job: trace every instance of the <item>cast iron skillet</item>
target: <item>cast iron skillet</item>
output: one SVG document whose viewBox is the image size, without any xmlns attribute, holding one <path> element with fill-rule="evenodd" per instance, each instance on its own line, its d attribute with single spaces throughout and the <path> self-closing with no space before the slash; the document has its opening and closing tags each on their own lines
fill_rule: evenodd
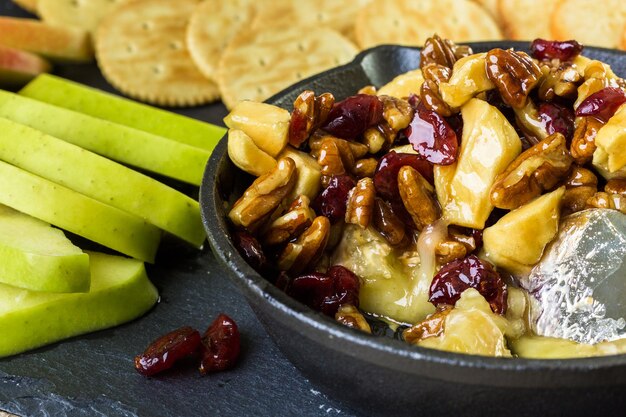
<svg viewBox="0 0 626 417">
<path fill-rule="evenodd" d="M 200 191 L 200 201 L 204 224 L 216 257 L 224 263 L 234 281 L 242 290 L 259 319 L 286 357 L 320 389 L 367 415 L 491 415 L 597 415 L 623 409 L 626 404 L 626 355 L 570 360 L 546 360 L 506 359 L 457 354 L 411 346 L 399 341 L 371 336 L 346 327 L 292 299 L 264 279 L 245 262 L 232 244 L 228 234 L 225 206 L 239 196 L 252 181 L 251 177 L 237 169 L 228 159 L 226 138 L 223 138 L 208 163 Z M 380 46 L 360 53 L 353 62 L 327 71 L 302 81 L 270 98 L 268 102 L 291 110 L 292 103 L 302 90 L 311 89 L 317 93 L 332 92 L 338 100 L 355 93 L 359 88 L 370 84 L 381 86 L 399 74 L 419 67 L 419 49 L 396 46 Z M 585 48 L 584 55 L 609 63 L 618 75 L 626 75 L 626 53 L 606 49 Z M 527 49 L 528 43 L 512 42 L 485 42 L 470 44 L 475 52 L 486 51 L 495 47 Z"/>
</svg>

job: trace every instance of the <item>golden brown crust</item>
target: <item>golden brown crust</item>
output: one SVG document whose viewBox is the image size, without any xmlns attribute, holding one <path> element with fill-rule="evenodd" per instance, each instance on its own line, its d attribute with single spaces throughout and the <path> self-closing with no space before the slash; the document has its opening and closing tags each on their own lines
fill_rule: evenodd
<svg viewBox="0 0 626 417">
<path fill-rule="evenodd" d="M 186 47 L 185 34 L 187 23 L 199 0 L 178 0 L 174 2 L 167 0 L 137 0 L 120 6 L 102 20 L 96 35 L 96 53 L 100 69 L 107 80 L 115 87 L 129 96 L 148 103 L 165 106 L 190 106 L 202 104 L 217 100 L 219 96 L 217 86 L 202 75 L 193 62 Z"/>
</svg>

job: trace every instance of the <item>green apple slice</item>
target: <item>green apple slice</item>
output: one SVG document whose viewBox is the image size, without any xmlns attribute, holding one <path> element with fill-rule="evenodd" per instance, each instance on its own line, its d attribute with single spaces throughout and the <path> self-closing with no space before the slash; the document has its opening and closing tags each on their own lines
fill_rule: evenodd
<svg viewBox="0 0 626 417">
<path fill-rule="evenodd" d="M 0 91 L 0 116 L 31 127 L 58 138 L 120 162 L 195 185 L 200 185 L 205 166 L 210 156 L 210 151 L 187 145 L 162 137 L 62 108 L 4 91 Z"/>
<path fill-rule="evenodd" d="M 93 252 L 89 252 L 91 271 L 91 290 L 86 293 L 58 294 L 35 292 L 0 284 L 0 326 L 2 333 L 0 340 L 0 357 L 6 357 L 77 335 L 115 326 L 134 319 L 144 314 L 154 305 L 158 298 L 157 291 L 148 278 L 143 263 L 137 260 Z"/>
<path fill-rule="evenodd" d="M 198 247 L 202 245 L 206 236 L 201 221 L 199 205 L 195 200 L 151 178 L 101 156 L 31 128 L 0 117 L 0 159 L 25 170 L 104 203 L 115 207 L 142 218 L 154 225 Z"/>
<path fill-rule="evenodd" d="M 129 256 L 146 261 L 153 262 L 161 234 L 159 229 L 140 218 L 81 194 L 4 162 L 0 160 L 0 203 L 110 248 Z"/>
<path fill-rule="evenodd" d="M 90 286 L 89 257 L 67 239 L 61 230 L 52 227 L 47 223 L 0 204 L 0 282 L 29 290 L 61 293 L 66 292 L 85 292 L 89 290 Z"/>
<path fill-rule="evenodd" d="M 224 128 L 133 101 L 55 76 L 38 77 L 19 92 L 18 94 L 116 123 L 161 136 L 186 144 L 212 151 L 216 145 L 226 132 Z"/>
</svg>

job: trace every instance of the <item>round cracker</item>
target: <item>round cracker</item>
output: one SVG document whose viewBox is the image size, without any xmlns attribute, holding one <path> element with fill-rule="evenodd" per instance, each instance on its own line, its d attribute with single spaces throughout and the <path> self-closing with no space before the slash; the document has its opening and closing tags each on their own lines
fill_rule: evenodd
<svg viewBox="0 0 626 417">
<path fill-rule="evenodd" d="M 351 61 L 358 51 L 355 45 L 338 32 L 328 28 L 308 28 L 304 30 L 297 26 L 271 27 L 256 30 L 252 29 L 241 33 L 234 38 L 224 52 L 220 61 L 217 76 L 222 98 L 227 107 L 231 108 L 239 101 L 246 99 L 262 101 L 292 84 L 316 73 Z"/>
<path fill-rule="evenodd" d="M 499 13 L 501 17 L 504 31 L 507 38 L 517 40 L 533 40 L 537 38 L 548 39 L 552 39 L 552 33 L 550 27 L 552 15 L 556 7 L 558 0 L 544 0 L 540 2 L 536 0 L 498 0 L 498 5 Z"/>
<path fill-rule="evenodd" d="M 275 26 L 322 26 L 334 29 L 351 39 L 354 35 L 354 26 L 357 15 L 360 9 L 372 0 L 365 0 L 338 1 L 334 0 L 271 0 L 273 1 L 260 2 L 257 7 L 257 14 L 253 22 L 253 28 L 263 28 Z"/>
<path fill-rule="evenodd" d="M 551 29 L 553 37 L 560 40 L 575 39 L 583 44 L 611 48 L 618 48 L 621 43 L 621 35 L 626 23 L 626 2 L 622 0 L 606 0 L 602 2 L 595 0 L 559 0 L 551 19 Z"/>
<path fill-rule="evenodd" d="M 254 15 L 254 5 L 253 0 L 231 0 L 227 1 L 215 0 L 205 0 L 196 7 L 192 14 L 186 33 L 187 46 L 193 60 L 203 75 L 212 80 L 216 80 L 216 73 L 221 54 L 233 37 L 243 28 L 249 25 Z"/>
<path fill-rule="evenodd" d="M 502 39 L 502 33 L 490 14 L 480 6 L 469 0 L 395 0 L 391 8 L 388 2 L 380 1 L 375 1 L 362 8 L 357 16 L 355 32 L 357 41 L 362 48 L 367 48 L 382 44 L 398 44 L 414 46 L 423 45 L 426 39 L 436 33 L 443 37 L 459 42 Z"/>
<path fill-rule="evenodd" d="M 487 11 L 489 12 L 492 17 L 496 22 L 500 26 L 502 26 L 502 22 L 500 16 L 498 6 L 498 0 L 472 0 L 480 5 Z"/>
<path fill-rule="evenodd" d="M 185 42 L 185 34 L 188 21 L 199 0 L 136 0 L 120 6 L 102 20 L 96 34 L 96 54 L 99 66 L 104 76 L 113 86 L 129 96 L 150 103 L 165 106 L 187 106 L 203 104 L 216 100 L 219 96 L 217 85 L 204 77 L 193 63 Z"/>
<path fill-rule="evenodd" d="M 34 14 L 37 14 L 37 0 L 13 0 L 14 4 L 15 3 L 27 11 Z"/>
<path fill-rule="evenodd" d="M 80 1 L 74 0 L 37 0 L 38 13 L 44 22 L 54 25 L 78 27 L 92 33 L 95 31 L 101 19 L 113 10 L 113 9 L 130 0 L 84 0 Z"/>
</svg>

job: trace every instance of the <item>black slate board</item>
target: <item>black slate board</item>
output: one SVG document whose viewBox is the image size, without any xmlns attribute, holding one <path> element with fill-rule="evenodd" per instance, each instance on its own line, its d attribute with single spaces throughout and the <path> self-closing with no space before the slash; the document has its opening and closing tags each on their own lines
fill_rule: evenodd
<svg viewBox="0 0 626 417">
<path fill-rule="evenodd" d="M 144 317 L 126 325 L 76 338 L 7 359 L 0 360 L 0 409 L 23 416 L 208 416 L 279 415 L 284 416 L 353 415 L 345 407 L 320 393 L 283 357 L 259 323 L 242 296 L 229 280 L 224 270 L 219 266 L 208 248 L 199 253 L 167 240 L 159 252 L 156 265 L 149 268 L 149 275 L 161 293 L 161 302 Z M 151 340 L 168 331 L 187 324 L 203 331 L 219 312 L 225 312 L 236 320 L 242 333 L 242 359 L 234 370 L 204 377 L 191 365 L 156 378 L 147 379 L 134 372 L 132 360 Z M 114 92 L 102 77 L 96 65 L 57 66 L 56 74 L 86 84 Z M 227 112 L 222 103 L 177 112 L 219 125 Z M 8 0 L 0 0 L 0 15 L 31 17 Z"/>
</svg>

